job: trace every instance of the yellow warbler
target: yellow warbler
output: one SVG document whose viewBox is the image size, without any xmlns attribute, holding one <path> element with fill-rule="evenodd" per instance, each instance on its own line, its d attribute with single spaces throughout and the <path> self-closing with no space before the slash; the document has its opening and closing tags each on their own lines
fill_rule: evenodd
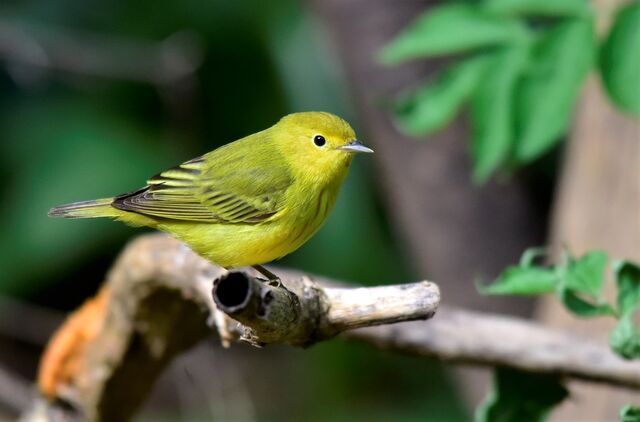
<svg viewBox="0 0 640 422">
<path fill-rule="evenodd" d="M 287 115 L 272 127 L 236 141 L 163 172 L 147 181 L 147 185 L 136 191 L 109 198 L 67 204 L 51 209 L 48 215 L 56 217 L 78 218 L 111 217 L 134 226 L 148 226 L 168 233 L 186 243 L 197 253 L 226 268 L 253 266 L 269 278 L 275 277 L 259 265 L 292 253 L 309 239 L 322 225 L 334 204 L 340 187 L 346 175 L 355 152 L 374 152 L 357 141 L 353 130 L 347 122 L 337 116 L 323 112 L 305 112 Z"/>
</svg>

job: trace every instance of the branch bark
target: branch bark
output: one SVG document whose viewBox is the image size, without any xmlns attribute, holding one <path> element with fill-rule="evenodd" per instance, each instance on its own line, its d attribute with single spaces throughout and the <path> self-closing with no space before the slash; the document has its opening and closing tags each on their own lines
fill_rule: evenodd
<svg viewBox="0 0 640 422">
<path fill-rule="evenodd" d="M 31 387 L 27 380 L 9 370 L 2 365 L 0 365 L 0 407 L 8 410 L 14 414 L 18 414 L 23 410 L 28 407 L 30 401 L 33 395 Z"/>
<path fill-rule="evenodd" d="M 306 346 L 352 328 L 405 320 L 430 318 L 439 304 L 439 292 L 437 286 L 429 282 L 364 289 L 349 289 L 336 286 L 326 288 L 300 273 L 284 271 L 279 273 L 286 288 L 268 285 L 248 272 L 228 272 L 200 257 L 181 243 L 164 235 L 142 236 L 128 247 L 114 265 L 101 292 L 70 317 L 45 351 L 39 376 L 39 389 L 52 401 L 61 400 L 70 404 L 67 419 L 85 418 L 91 420 L 128 420 L 147 395 L 155 380 L 171 359 L 211 334 L 214 324 L 224 342 L 243 340 L 255 345 L 278 343 Z M 222 309 L 237 321 L 222 313 L 214 303 L 214 296 Z M 55 411 L 59 418 L 59 405 Z"/>
<path fill-rule="evenodd" d="M 360 329 L 345 333 L 346 337 L 361 340 L 383 348 L 404 351 L 423 356 L 429 356 L 454 363 L 509 367 L 526 371 L 551 374 L 584 380 L 601 382 L 638 389 L 640 388 L 640 363 L 626 361 L 611 352 L 605 344 L 601 344 L 560 331 L 555 330 L 517 318 L 446 308 L 441 308 L 435 318 L 427 324 L 413 322 Z"/>
<path fill-rule="evenodd" d="M 171 359 L 200 340 L 211 335 L 213 321 L 225 339 L 243 339 L 253 344 L 282 343 L 305 346 L 344 331 L 348 337 L 393 350 L 435 357 L 454 362 L 509 366 L 522 369 L 563 375 L 640 389 L 640 363 L 626 362 L 611 353 L 607 347 L 515 319 L 449 309 L 428 322 L 416 321 L 373 327 L 367 326 L 432 317 L 439 302 L 439 293 L 436 284 L 425 282 L 401 285 L 350 289 L 333 281 L 286 270 L 277 272 L 286 288 L 266 284 L 248 272 L 227 272 L 198 256 L 179 242 L 163 235 L 147 235 L 136 240 L 125 250 L 108 275 L 105 291 L 70 318 L 65 326 L 82 327 L 82 341 L 71 344 L 66 355 L 58 350 L 55 354 L 59 364 L 77 360 L 73 367 L 57 377 L 45 393 L 54 404 L 38 408 L 47 415 L 54 411 L 58 419 L 63 407 L 67 419 L 112 420 L 128 420 L 146 396 L 158 375 Z M 238 321 L 222 316 L 214 303 L 214 298 L 221 308 Z M 62 399 L 74 405 L 69 408 L 54 403 Z M 90 320 L 77 322 L 81 312 Z M 55 338 L 47 352 L 57 348 Z M 213 280 L 218 280 L 212 295 L 211 289 Z M 86 309 L 103 310 L 91 313 Z M 49 362 L 48 368 L 57 366 Z"/>
<path fill-rule="evenodd" d="M 436 285 L 426 281 L 408 284 L 363 288 L 328 287 L 336 283 L 326 282 L 321 285 L 308 276 L 293 272 L 283 272 L 283 285 L 275 285 L 243 272 L 232 272 L 217 280 L 213 292 L 213 297 L 218 308 L 239 323 L 232 331 L 240 332 L 240 339 L 256 346 L 261 346 L 271 343 L 284 343 L 295 346 L 308 346 L 318 341 L 328 339 L 345 330 L 404 321 L 432 318 L 440 302 L 440 292 Z"/>
</svg>

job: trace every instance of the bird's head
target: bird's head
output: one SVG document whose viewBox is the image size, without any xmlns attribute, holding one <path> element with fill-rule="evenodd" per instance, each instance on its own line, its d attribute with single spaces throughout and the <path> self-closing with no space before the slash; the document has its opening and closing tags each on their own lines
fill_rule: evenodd
<svg viewBox="0 0 640 422">
<path fill-rule="evenodd" d="M 277 142 L 294 169 L 301 173 L 317 178 L 331 178 L 346 171 L 356 153 L 370 153 L 374 151 L 357 140 L 355 133 L 349 124 L 341 118 L 332 114 L 324 112 L 301 112 L 287 115 L 280 120 L 274 127 L 277 133 Z"/>
</svg>

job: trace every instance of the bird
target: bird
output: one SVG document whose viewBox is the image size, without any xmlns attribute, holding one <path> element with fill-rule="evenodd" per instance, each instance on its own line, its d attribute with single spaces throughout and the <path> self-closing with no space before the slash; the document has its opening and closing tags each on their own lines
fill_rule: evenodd
<svg viewBox="0 0 640 422">
<path fill-rule="evenodd" d="M 280 279 L 262 265 L 294 252 L 314 235 L 326 220 L 334 205 L 353 158 L 356 153 L 373 153 L 372 149 L 357 140 L 354 130 L 344 119 L 327 112 L 299 112 L 286 115 L 271 127 L 222 146 L 210 152 L 164 171 L 149 179 L 143 188 L 112 197 L 72 203 L 54 207 L 49 212 L 50 217 L 79 218 L 109 217 L 132 226 L 144 226 L 166 232 L 184 243 L 201 256 L 227 269 L 253 267 L 270 281 Z"/>
</svg>

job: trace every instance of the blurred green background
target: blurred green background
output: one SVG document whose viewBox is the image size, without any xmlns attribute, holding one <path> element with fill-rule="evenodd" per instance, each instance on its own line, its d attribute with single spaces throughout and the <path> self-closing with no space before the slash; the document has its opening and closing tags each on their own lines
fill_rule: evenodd
<svg viewBox="0 0 640 422">
<path fill-rule="evenodd" d="M 339 67 L 326 35 L 303 4 L 293 0 L 271 1 L 159 1 L 152 4 L 66 1 L 5 1 L 0 4 L 0 32 L 3 42 L 0 72 L 0 171 L 3 177 L 0 228 L 0 289 L 5 305 L 11 298 L 38 308 L 70 311 L 95 292 L 115 257 L 129 239 L 143 231 L 105 220 L 54 220 L 47 217 L 48 208 L 57 204 L 112 195 L 136 189 L 157 172 L 275 123 L 284 113 L 307 110 L 326 110 L 342 116 L 359 128 L 348 102 Z M 220 420 L 409 420 L 454 421 L 468 419 L 438 363 L 374 350 L 367 346 L 335 340 L 303 351 L 278 348 L 257 351 L 241 345 L 223 351 L 214 340 L 183 359 L 165 375 L 139 420 L 200 420 L 215 417 Z M 380 203 L 372 160 L 360 157 L 355 163 L 327 225 L 305 246 L 279 264 L 366 284 L 410 280 L 413 273 L 391 233 Z M 29 336 L 19 337 L 0 331 L 0 359 L 2 364 L 32 380 L 43 343 Z M 194 382 L 190 373 L 201 371 L 204 364 L 212 365 L 210 384 Z M 233 390 L 242 383 L 242 400 Z M 42 47 L 52 54 L 43 57 Z M 228 402 L 241 400 L 235 408 Z"/>
</svg>

